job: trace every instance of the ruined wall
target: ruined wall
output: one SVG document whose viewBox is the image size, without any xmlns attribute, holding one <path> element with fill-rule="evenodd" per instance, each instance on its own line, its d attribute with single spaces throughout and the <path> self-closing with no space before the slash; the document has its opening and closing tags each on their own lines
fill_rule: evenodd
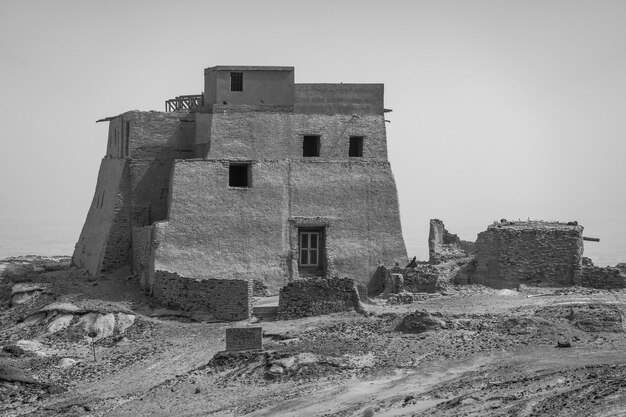
<svg viewBox="0 0 626 417">
<path fill-rule="evenodd" d="M 278 312 L 278 318 L 282 320 L 321 315 L 344 311 L 360 310 L 360 304 L 359 292 L 355 280 L 344 278 L 328 278 L 321 279 L 300 280 L 288 283 L 285 287 L 280 290 Z"/>
<path fill-rule="evenodd" d="M 129 261 L 130 229 L 127 235 L 124 229 L 128 224 L 129 212 L 128 189 L 128 180 L 129 172 L 127 162 L 123 159 L 116 159 L 104 158 L 101 163 L 95 193 L 87 217 L 74 251 L 72 261 L 77 266 L 86 268 L 92 276 L 104 269 L 110 269 Z"/>
<path fill-rule="evenodd" d="M 579 285 L 581 281 L 583 244 L 581 226 L 562 223 L 534 222 L 505 222 L 490 226 L 486 231 L 479 234 L 476 243 L 476 253 L 475 268 L 470 281 L 498 288 L 514 287 L 521 283 L 533 285 L 539 284 L 552 285 Z"/>
<path fill-rule="evenodd" d="M 326 254 L 329 259 L 327 275 L 340 275 L 366 282 L 380 261 L 385 263 L 406 262 L 406 252 L 401 232 L 395 183 L 388 163 L 364 162 L 311 162 L 257 161 L 252 164 L 252 185 L 249 189 L 228 187 L 228 161 L 193 161 L 178 161 L 174 169 L 169 222 L 157 223 L 156 270 L 176 271 L 184 276 L 195 278 L 216 277 L 228 279 L 257 279 L 276 293 L 290 278 L 297 278 L 297 225 L 323 225 L 326 229 Z"/>
<path fill-rule="evenodd" d="M 605 267 L 601 267 L 595 266 L 590 258 L 583 257 L 582 262 L 583 267 L 581 281 L 580 285 L 588 287 L 609 289 L 626 288 L 626 268 L 624 268 L 625 264 L 619 264 L 614 267 L 609 266 Z"/>
<path fill-rule="evenodd" d="M 429 226 L 429 264 L 437 264 L 451 260 L 466 257 L 469 252 L 473 252 L 475 245 L 471 242 L 463 241 L 455 234 L 450 233 L 445 227 L 442 221 L 438 219 L 431 219 Z"/>
<path fill-rule="evenodd" d="M 292 159 L 349 160 L 348 153 L 350 136 L 363 136 L 363 157 L 358 159 L 387 161 L 387 148 L 385 126 L 382 115 L 361 114 L 357 119 L 345 114 L 333 115 L 251 112 L 233 111 L 225 106 L 224 111 L 204 114 L 197 114 L 195 147 L 198 152 L 205 151 L 203 155 L 196 154 L 196 156 L 214 159 L 226 158 L 246 160 L 261 159 Z M 320 157 L 303 158 L 303 135 L 320 135 Z"/>
<path fill-rule="evenodd" d="M 212 313 L 217 319 L 230 321 L 245 320 L 250 319 L 252 312 L 252 281 L 246 280 L 232 280 L 206 279 L 200 280 L 183 277 L 177 274 L 164 271 L 157 271 L 154 276 L 154 283 L 152 295 L 160 302 L 172 307 L 184 310 L 198 310 Z"/>
</svg>

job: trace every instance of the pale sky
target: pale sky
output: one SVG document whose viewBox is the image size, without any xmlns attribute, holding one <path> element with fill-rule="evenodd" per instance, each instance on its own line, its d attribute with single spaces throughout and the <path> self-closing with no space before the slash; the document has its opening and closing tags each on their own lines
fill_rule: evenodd
<svg viewBox="0 0 626 417">
<path fill-rule="evenodd" d="M 599 237 L 602 242 L 586 245 L 586 252 L 598 265 L 626 260 L 626 1 L 519 0 L 467 1 L 175 1 L 0 0 L 0 121 L 3 128 L 0 143 L 0 257 L 26 253 L 71 254 L 93 196 L 100 160 L 105 153 L 107 124 L 94 121 L 133 109 L 162 111 L 165 100 L 183 94 L 199 94 L 203 88 L 203 68 L 218 65 L 294 65 L 297 82 L 384 83 L 388 123 L 387 132 L 390 159 L 398 187 L 404 234 L 409 256 L 427 257 L 428 219 L 439 218 L 463 239 L 472 240 L 495 219 L 579 220 L 588 236 Z"/>
</svg>

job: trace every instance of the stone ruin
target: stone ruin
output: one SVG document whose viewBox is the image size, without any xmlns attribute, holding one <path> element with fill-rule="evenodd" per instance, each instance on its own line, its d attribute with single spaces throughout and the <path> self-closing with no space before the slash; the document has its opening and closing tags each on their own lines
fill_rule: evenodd
<svg viewBox="0 0 626 417">
<path fill-rule="evenodd" d="M 432 219 L 430 223 L 429 242 L 429 262 L 419 262 L 414 259 L 410 264 L 403 268 L 398 265 L 391 268 L 381 265 L 368 285 L 368 295 L 386 297 L 390 303 L 409 303 L 421 298 L 427 293 L 444 292 L 449 284 L 480 284 L 496 288 L 516 288 L 520 285 L 537 286 L 581 286 L 597 288 L 626 288 L 626 264 L 619 264 L 614 267 L 595 267 L 590 259 L 583 257 L 583 240 L 597 240 L 583 237 L 583 227 L 576 222 L 508 221 L 504 219 L 489 226 L 486 231 L 480 233 L 475 243 L 460 240 L 457 235 L 450 233 L 440 219 Z"/>
<path fill-rule="evenodd" d="M 504 219 L 491 225 L 477 236 L 475 258 L 454 279 L 459 283 L 478 283 L 497 288 L 515 288 L 521 284 L 535 286 L 581 286 L 597 288 L 626 288 L 626 276 L 620 268 L 594 266 L 590 259 L 583 257 L 584 240 L 597 240 L 583 237 L 583 227 L 576 222 L 516 221 L 508 221 Z"/>
<path fill-rule="evenodd" d="M 455 234 L 451 234 L 445 227 L 442 221 L 438 219 L 431 219 L 430 223 L 428 245 L 429 243 L 429 264 L 434 265 L 443 263 L 452 260 L 466 257 L 470 254 L 474 252 L 474 242 L 463 241 Z"/>
</svg>

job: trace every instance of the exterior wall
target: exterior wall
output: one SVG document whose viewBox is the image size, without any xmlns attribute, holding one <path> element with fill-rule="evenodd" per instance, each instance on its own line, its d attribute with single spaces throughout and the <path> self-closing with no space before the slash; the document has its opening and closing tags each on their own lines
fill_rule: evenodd
<svg viewBox="0 0 626 417">
<path fill-rule="evenodd" d="M 582 226 L 559 223 L 531 222 L 511 222 L 489 226 L 486 231 L 479 234 L 476 243 L 476 266 L 471 279 L 473 283 L 479 283 L 498 288 L 514 287 L 520 284 L 581 285 L 583 243 L 582 236 Z"/>
<path fill-rule="evenodd" d="M 297 260 L 298 254 L 297 227 L 304 226 L 326 227 L 327 276 L 345 276 L 366 283 L 380 262 L 390 264 L 406 261 L 406 251 L 401 233 L 395 183 L 388 163 L 372 162 L 257 161 L 252 164 L 252 186 L 248 188 L 232 188 L 228 186 L 228 161 L 194 161 L 177 161 L 174 168 L 169 222 L 158 223 L 156 240 L 160 243 L 155 253 L 155 270 L 175 271 L 190 278 L 217 277 L 231 279 L 255 279 L 262 282 L 274 293 L 290 279 L 298 278 Z"/>
<path fill-rule="evenodd" d="M 93 275 L 118 268 L 131 262 L 132 226 L 143 226 L 155 221 L 167 218 L 167 201 L 173 159 L 193 156 L 192 148 L 195 129 L 193 116 L 167 113 L 130 111 L 110 120 L 106 155 L 101 164 L 96 187 L 96 192 L 73 256 L 73 261 L 77 266 L 84 267 Z"/>
<path fill-rule="evenodd" d="M 154 252 L 153 248 L 154 234 L 154 225 L 140 227 L 132 227 L 132 269 L 134 273 L 138 278 L 140 286 L 145 289 L 150 291 L 152 290 L 154 274 Z"/>
<path fill-rule="evenodd" d="M 295 99 L 294 112 L 306 114 L 322 114 L 331 115 L 340 114 L 349 115 L 356 114 L 360 115 L 367 114 L 383 115 L 384 110 L 383 106 L 384 84 L 296 84 L 295 89 Z"/>
<path fill-rule="evenodd" d="M 230 321 L 245 320 L 250 319 L 252 314 L 252 282 L 244 280 L 225 280 L 213 279 L 199 280 L 183 277 L 177 274 L 163 271 L 156 271 L 154 279 L 153 296 L 159 301 L 167 305 L 185 310 L 195 310 L 206 311 L 213 314 L 217 319 Z"/>
<path fill-rule="evenodd" d="M 74 251 L 73 262 L 77 266 L 86 268 L 90 274 L 95 275 L 101 271 L 103 267 L 112 268 L 129 259 L 129 246 L 130 242 L 123 228 L 128 226 L 126 219 L 129 215 L 128 188 L 128 165 L 125 160 L 104 158 L 101 163 L 95 193 L 84 225 Z M 116 249 L 117 259 L 113 258 L 107 251 L 113 248 L 115 242 L 119 243 L 120 247 Z"/>
<path fill-rule="evenodd" d="M 294 67 L 214 67 L 205 69 L 205 94 L 206 104 L 222 104 L 224 101 L 230 105 L 244 104 L 293 105 L 294 99 Z M 231 72 L 243 72 L 243 91 L 231 91 Z"/>
<path fill-rule="evenodd" d="M 354 280 L 345 278 L 299 280 L 290 283 L 280 290 L 278 310 L 278 318 L 282 320 L 321 315 L 337 312 L 359 310 L 361 309 L 359 292 L 357 288 L 357 284 Z"/>
<path fill-rule="evenodd" d="M 622 272 L 619 268 L 613 267 L 600 267 L 592 265 L 584 265 L 582 270 L 581 285 L 586 287 L 611 289 L 622 288 L 626 288 L 626 273 Z"/>
<path fill-rule="evenodd" d="M 225 112 L 227 113 L 197 114 L 197 125 L 196 148 L 204 144 L 204 154 L 196 156 L 214 159 L 228 158 L 248 160 L 257 159 L 317 159 L 303 157 L 302 141 L 304 135 L 320 135 L 320 160 L 387 160 L 387 146 L 384 119 L 379 115 L 362 115 L 357 118 L 346 115 L 314 115 L 279 113 L 249 112 Z M 363 158 L 348 158 L 349 136 L 364 136 Z"/>
</svg>

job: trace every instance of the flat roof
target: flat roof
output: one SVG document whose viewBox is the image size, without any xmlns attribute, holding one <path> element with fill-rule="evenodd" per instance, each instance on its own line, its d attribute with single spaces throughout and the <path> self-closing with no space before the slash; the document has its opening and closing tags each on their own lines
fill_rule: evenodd
<svg viewBox="0 0 626 417">
<path fill-rule="evenodd" d="M 290 66 L 215 66 L 211 67 L 205 68 L 205 73 L 209 71 L 294 71 L 294 67 Z"/>
</svg>

